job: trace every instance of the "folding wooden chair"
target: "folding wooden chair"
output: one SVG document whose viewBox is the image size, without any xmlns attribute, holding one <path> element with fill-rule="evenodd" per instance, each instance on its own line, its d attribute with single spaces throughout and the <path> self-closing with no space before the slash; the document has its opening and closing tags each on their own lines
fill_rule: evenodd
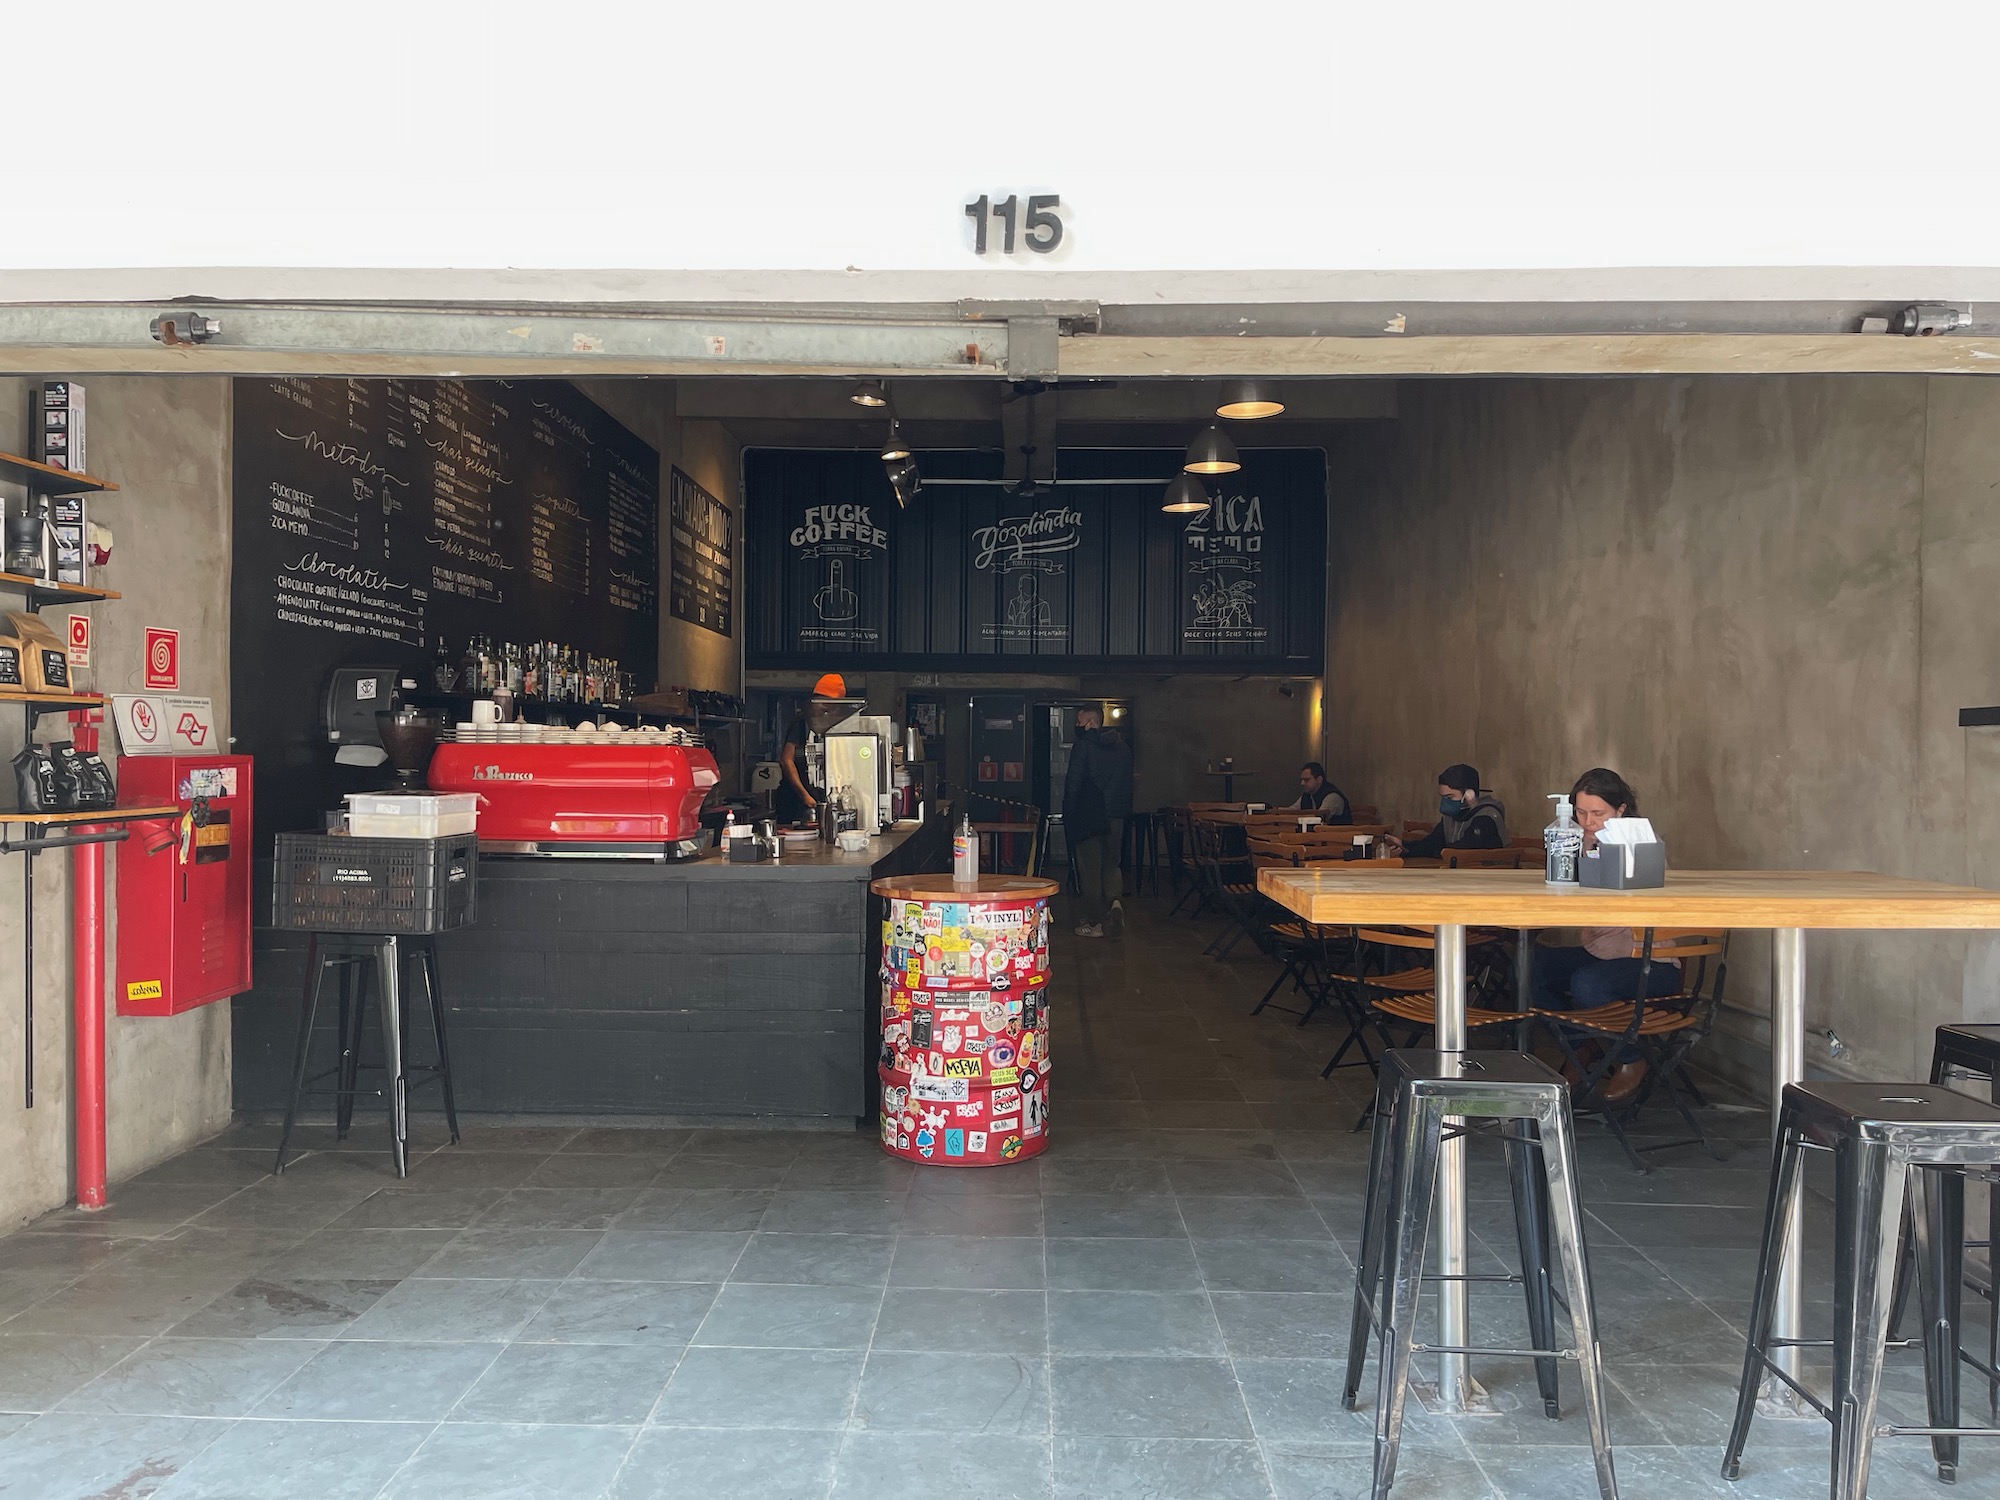
<svg viewBox="0 0 2000 1500">
<path fill-rule="evenodd" d="M 1222 916 L 1224 926 L 1204 949 L 1204 955 L 1223 959 L 1252 928 L 1259 897 L 1240 825 L 1210 815 L 1196 815 L 1193 819 L 1196 873 L 1203 889 L 1203 902 L 1193 915 L 1208 911 Z"/>
<path fill-rule="evenodd" d="M 1427 930 L 1397 927 L 1356 927 L 1351 985 L 1383 1047 L 1416 1047 L 1436 1026 L 1435 933 Z M 1469 1033 L 1518 1022 L 1517 1014 L 1468 1002 L 1465 1024 Z M 1467 934 L 1468 949 L 1491 943 L 1500 935 L 1493 929 L 1474 929 Z M 1355 1124 L 1356 1132 L 1365 1126 L 1374 1112 L 1372 1099 Z M 1414 961 L 1407 968 L 1390 968 L 1387 961 L 1399 954 Z M 1328 1077 L 1342 1057 L 1338 1051 L 1320 1075 Z M 1369 861 L 1369 865 L 1399 866 L 1402 861 Z M 1394 1034 L 1394 1027 L 1403 1030 L 1400 1040 Z"/>
<path fill-rule="evenodd" d="M 1249 1014 L 1257 1015 L 1270 1006 L 1289 978 L 1293 991 L 1306 996 L 1302 1011 L 1278 1005 L 1280 1012 L 1298 1015 L 1303 1026 L 1320 1005 L 1323 982 L 1317 961 L 1323 945 L 1319 929 L 1292 916 L 1270 902 L 1262 903 L 1269 911 L 1259 910 L 1259 943 L 1280 963 L 1280 971 Z M 1300 862 L 1297 849 L 1285 842 L 1252 835 L 1246 840 L 1253 872 L 1267 868 L 1296 868 Z"/>
<path fill-rule="evenodd" d="M 1691 1109 L 1705 1102 L 1685 1067 L 1692 1050 L 1711 1032 L 1726 983 L 1729 932 L 1662 928 L 1642 931 L 1630 955 L 1643 961 L 1634 998 L 1578 1010 L 1538 1009 L 1533 1013 L 1554 1038 L 1576 1076 L 1577 1113 L 1597 1113 L 1625 1151 L 1637 1172 L 1650 1173 L 1643 1153 L 1699 1144 L 1715 1160 L 1724 1160 Z M 1691 1137 L 1635 1148 L 1627 1129 L 1647 1102 L 1663 1088 L 1692 1132 Z M 1601 1084 L 1634 1052 L 1648 1064 L 1647 1076 L 1630 1098 L 1614 1103 L 1601 1097 Z M 1680 960 L 1680 989 L 1664 997 L 1646 996 L 1653 964 L 1668 959 Z"/>
</svg>

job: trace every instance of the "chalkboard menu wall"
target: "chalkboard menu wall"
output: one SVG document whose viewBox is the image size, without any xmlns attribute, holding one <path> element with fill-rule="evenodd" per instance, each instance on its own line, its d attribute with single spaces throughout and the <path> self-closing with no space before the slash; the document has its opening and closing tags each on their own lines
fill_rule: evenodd
<svg viewBox="0 0 2000 1500">
<path fill-rule="evenodd" d="M 1320 449 L 1245 450 L 1242 471 L 1208 481 L 1217 502 L 1206 515 L 1169 515 L 1160 510 L 1162 491 L 1181 463 L 1179 450 L 1063 450 L 1058 459 L 1061 484 L 1018 495 L 997 484 L 999 455 L 964 451 L 920 454 L 925 487 L 906 509 L 899 509 L 875 454 L 775 449 L 746 452 L 744 493 L 753 586 L 748 602 L 747 664 L 754 668 L 908 668 L 975 671 L 1018 666 L 1063 670 L 1145 667 L 1153 670 L 1318 672 L 1322 657 L 1327 471 Z"/>
<path fill-rule="evenodd" d="M 342 792 L 381 784 L 381 775 L 336 768 L 317 727 L 322 686 L 331 667 L 352 664 L 397 664 L 426 685 L 441 638 L 455 658 L 474 634 L 515 641 L 550 640 L 619 661 L 644 688 L 654 684 L 659 650 L 660 510 L 658 454 L 565 382 L 309 379 L 238 379 L 234 384 L 231 720 L 238 753 L 257 754 L 259 835 L 313 825 Z"/>
</svg>

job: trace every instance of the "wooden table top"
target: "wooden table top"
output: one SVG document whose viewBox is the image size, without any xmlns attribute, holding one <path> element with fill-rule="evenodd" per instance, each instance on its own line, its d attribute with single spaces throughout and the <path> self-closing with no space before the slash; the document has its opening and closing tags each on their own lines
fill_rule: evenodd
<svg viewBox="0 0 2000 1500">
<path fill-rule="evenodd" d="M 948 872 L 881 877 L 871 882 L 870 888 L 875 894 L 890 898 L 945 903 L 994 898 L 1014 900 L 1054 896 L 1060 888 L 1056 881 L 1039 877 L 982 874 L 974 886 L 957 885 Z"/>
<path fill-rule="evenodd" d="M 1934 929 L 2000 928 L 2000 892 L 1861 872 L 1669 871 L 1664 888 L 1630 891 L 1549 888 L 1540 871 L 1371 869 L 1366 861 L 1260 870 L 1258 887 L 1272 899 L 1314 924 L 1382 923 L 1402 925 L 1473 924 L 1527 928 L 1594 926 L 1760 928 Z"/>
</svg>

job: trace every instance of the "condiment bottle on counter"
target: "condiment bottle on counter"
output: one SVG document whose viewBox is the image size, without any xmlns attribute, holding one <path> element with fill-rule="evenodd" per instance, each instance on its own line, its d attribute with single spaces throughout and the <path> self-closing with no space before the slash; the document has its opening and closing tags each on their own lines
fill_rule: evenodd
<svg viewBox="0 0 2000 1500">
<path fill-rule="evenodd" d="M 975 886 L 979 878 L 979 848 L 977 836 L 973 830 L 968 811 L 963 816 L 954 838 L 953 851 L 953 879 L 956 886 Z"/>
<path fill-rule="evenodd" d="M 1571 800 L 1567 795 L 1550 794 L 1550 800 L 1557 802 L 1556 819 L 1544 831 L 1545 857 L 1545 882 L 1551 886 L 1580 886 L 1580 862 L 1583 840 L 1582 830 L 1574 820 Z"/>
</svg>

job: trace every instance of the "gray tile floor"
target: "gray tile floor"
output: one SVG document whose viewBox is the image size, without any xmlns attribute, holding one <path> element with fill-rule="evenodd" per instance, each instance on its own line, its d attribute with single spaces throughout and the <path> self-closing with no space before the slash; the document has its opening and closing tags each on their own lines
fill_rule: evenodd
<svg viewBox="0 0 2000 1500">
<path fill-rule="evenodd" d="M 1267 974 L 1259 961 L 1200 959 L 1202 931 L 1161 920 L 1139 902 L 1126 940 L 1059 945 L 1052 1150 L 1038 1160 L 993 1170 L 918 1169 L 884 1158 L 867 1135 L 474 1124 L 455 1148 L 429 1118 L 408 1180 L 394 1181 L 374 1118 L 343 1148 L 321 1126 L 283 1179 L 268 1176 L 273 1127 L 249 1121 L 117 1188 L 108 1213 L 52 1215 L 0 1243 L 0 1495 L 31 1498 L 554 1500 L 1308 1500 L 1365 1494 L 1372 1416 L 1338 1406 L 1365 1140 L 1350 1133 L 1356 1094 L 1318 1080 L 1331 1032 L 1245 1013 Z M 1726 1164 L 1682 1151 L 1642 1178 L 1589 1126 L 1583 1167 L 1620 1472 L 1626 1496 L 1800 1497 L 1825 1492 L 1826 1432 L 1818 1422 L 1759 1423 L 1738 1485 L 1717 1479 L 1763 1188 L 1762 1115 L 1714 1110 L 1711 1123 L 1736 1143 Z M 1542 1418 L 1526 1365 L 1479 1360 L 1498 1414 L 1445 1420 L 1412 1407 L 1397 1496 L 1520 1500 L 1596 1494 L 1572 1381 L 1562 1422 Z M 1481 1265 L 1499 1270 L 1512 1242 L 1503 1183 L 1483 1149 L 1472 1171 Z M 1877 1498 L 1941 1494 L 1920 1441 L 1878 1448 Z M 1474 1292 L 1480 1338 L 1524 1339 L 1515 1296 L 1492 1287 Z M 1969 1444 L 1958 1494 L 2000 1493 L 2000 1445 Z M 1904 1411 L 1920 1384 L 1903 1354 L 1890 1385 Z M 1823 1321 L 1827 1280 L 1817 1265 L 1808 1284 Z"/>
</svg>

